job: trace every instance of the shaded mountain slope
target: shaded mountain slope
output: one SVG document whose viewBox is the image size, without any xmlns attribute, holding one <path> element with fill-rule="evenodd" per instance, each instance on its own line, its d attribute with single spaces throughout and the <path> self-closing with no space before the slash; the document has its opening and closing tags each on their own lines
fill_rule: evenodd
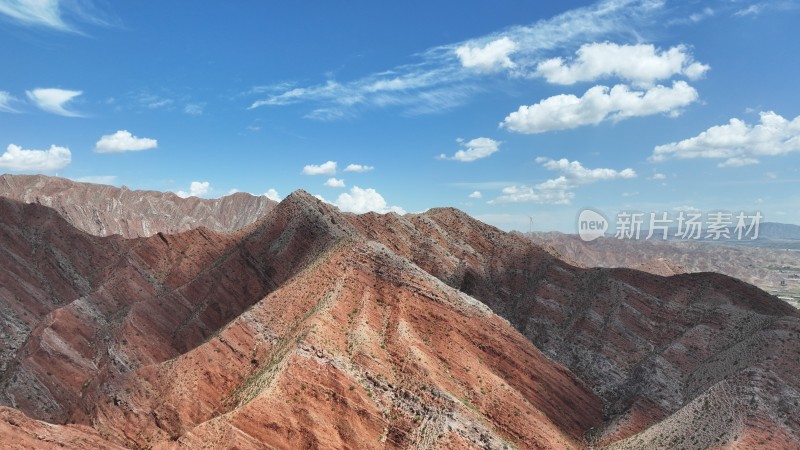
<svg viewBox="0 0 800 450">
<path fill-rule="evenodd" d="M 53 208 L 75 227 L 93 235 L 106 236 L 117 234 L 127 238 L 152 236 L 160 232 L 170 234 L 184 231 L 201 226 L 221 232 L 240 230 L 253 223 L 272 209 L 277 203 L 263 196 L 254 196 L 244 193 L 236 193 L 218 199 L 182 198 L 170 192 L 142 191 L 97 184 L 75 182 L 67 179 L 37 175 L 5 175 L 0 175 L 0 196 L 28 203 L 36 203 Z"/>
</svg>

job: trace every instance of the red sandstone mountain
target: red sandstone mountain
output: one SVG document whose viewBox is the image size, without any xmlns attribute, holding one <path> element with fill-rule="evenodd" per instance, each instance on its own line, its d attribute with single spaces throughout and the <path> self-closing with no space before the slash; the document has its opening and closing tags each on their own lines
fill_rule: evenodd
<svg viewBox="0 0 800 450">
<path fill-rule="evenodd" d="M 2 317 L 0 388 L 0 443 L 17 437 L 22 445 L 90 447 L 223 448 L 577 448 L 596 443 L 623 448 L 689 447 L 792 448 L 800 444 L 800 425 L 795 413 L 800 395 L 800 317 L 796 310 L 749 285 L 721 275 L 697 274 L 662 277 L 631 270 L 573 268 L 520 236 L 501 232 L 454 209 L 434 209 L 420 215 L 346 215 L 302 192 L 296 192 L 248 229 L 227 235 L 201 228 L 179 234 L 133 239 L 92 237 L 71 227 L 52 209 L 0 199 L 0 240 L 14 244 L 0 250 L 0 313 Z"/>
<path fill-rule="evenodd" d="M 584 429 L 600 422 L 600 401 L 565 368 L 547 359 L 526 339 L 480 303 L 451 288 L 376 243 L 363 239 L 341 214 L 304 193 L 286 200 L 258 226 L 239 235 L 219 235 L 200 229 L 173 236 L 160 235 L 145 239 L 93 238 L 71 229 L 50 209 L 3 200 L 4 230 L 20 230 L 13 238 L 22 244 L 3 261 L 18 261 L 35 254 L 28 267 L 51 267 L 50 277 L 65 283 L 27 298 L 25 290 L 46 286 L 46 280 L 25 277 L 18 296 L 2 299 L 17 310 L 9 318 L 16 323 L 17 344 L 4 353 L 3 402 L 35 418 L 65 425 L 72 433 L 84 432 L 87 425 L 113 444 L 126 446 L 155 444 L 193 448 L 200 443 L 215 442 L 246 447 L 306 445 L 321 448 L 386 446 L 393 449 L 433 444 L 439 447 L 490 446 L 578 446 Z M 80 254 L 77 248 L 86 248 L 86 256 L 107 262 L 99 267 L 59 264 L 61 254 Z M 69 280 L 86 280 L 77 288 Z"/>
<path fill-rule="evenodd" d="M 203 199 L 195 197 L 182 198 L 170 192 L 142 191 L 97 184 L 75 182 L 67 179 L 37 175 L 5 175 L 0 175 L 0 196 L 28 203 L 36 203 L 53 208 L 75 227 L 93 235 L 104 236 L 118 234 L 124 237 L 147 237 L 160 232 L 170 234 L 189 230 L 201 226 L 217 231 L 232 231 L 241 229 L 253 223 L 273 208 L 277 203 L 263 196 L 255 196 L 245 193 L 237 193 L 217 199 Z"/>
</svg>

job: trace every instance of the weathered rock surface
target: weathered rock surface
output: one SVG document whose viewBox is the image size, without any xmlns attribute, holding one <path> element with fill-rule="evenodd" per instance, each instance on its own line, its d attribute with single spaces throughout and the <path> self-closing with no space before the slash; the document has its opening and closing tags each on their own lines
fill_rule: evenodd
<svg viewBox="0 0 800 450">
<path fill-rule="evenodd" d="M 14 244 L 0 250 L 0 311 L 3 315 L 0 403 L 17 410 L 0 409 L 0 443 L 18 433 L 26 439 L 77 447 L 236 448 L 577 448 L 598 444 L 626 448 L 795 448 L 800 442 L 800 424 L 794 413 L 800 400 L 800 317 L 796 310 L 748 284 L 717 274 L 686 274 L 664 277 L 626 269 L 584 269 L 571 266 L 521 236 L 504 233 L 449 207 L 414 215 L 345 214 L 303 192 L 295 192 L 258 222 L 237 233 L 217 233 L 206 228 L 145 238 L 93 237 L 72 228 L 51 209 L 0 198 L 0 240 Z"/>
<path fill-rule="evenodd" d="M 0 406 L 0 447 L 4 448 L 24 450 L 55 449 L 83 449 L 87 450 L 106 449 L 122 449 L 126 448 L 111 443 L 92 428 L 78 425 L 56 425 L 32 419 L 19 411 L 11 408 Z"/>
<path fill-rule="evenodd" d="M 160 233 L 173 234 L 201 226 L 217 231 L 233 231 L 245 228 L 258 220 L 273 208 L 276 203 L 264 196 L 255 196 L 245 193 L 237 193 L 217 199 L 203 199 L 195 197 L 182 198 L 170 192 L 142 191 L 97 184 L 75 182 L 67 179 L 37 175 L 5 175 L 0 175 L 0 196 L 28 203 L 37 203 L 54 209 L 76 228 L 97 236 L 107 236 L 117 234 L 127 238 L 151 236 Z"/>
</svg>

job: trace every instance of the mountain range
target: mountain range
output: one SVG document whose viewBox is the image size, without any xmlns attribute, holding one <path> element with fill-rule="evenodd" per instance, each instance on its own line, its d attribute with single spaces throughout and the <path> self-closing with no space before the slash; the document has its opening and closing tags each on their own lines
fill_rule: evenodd
<svg viewBox="0 0 800 450">
<path fill-rule="evenodd" d="M 576 267 L 517 233 L 505 233 L 452 208 L 435 208 L 421 214 L 347 214 L 299 190 L 241 228 L 220 232 L 201 225 L 182 232 L 159 231 L 148 237 L 94 236 L 72 225 L 89 221 L 75 217 L 76 205 L 70 220 L 43 202 L 26 203 L 0 196 L 0 365 L 0 442 L 14 442 L 21 448 L 567 448 L 797 448 L 800 443 L 800 378 L 800 312 L 748 283 L 715 272 L 660 276 L 632 269 Z M 181 212 L 186 200 L 164 196 L 170 208 Z M 125 210 L 126 199 L 101 222 Z M 177 211 L 172 221 L 187 223 Z"/>
<path fill-rule="evenodd" d="M 73 226 L 90 234 L 101 236 L 117 234 L 127 238 L 151 236 L 159 232 L 170 234 L 188 230 L 201 226 L 217 231 L 231 231 L 243 228 L 253 223 L 273 208 L 278 203 L 263 196 L 255 196 L 245 193 L 236 193 L 216 199 L 206 199 L 195 197 L 182 198 L 170 192 L 131 190 L 125 187 L 119 188 L 107 185 L 77 182 L 62 178 L 39 175 L 18 175 L 2 174 L 0 178 L 0 196 L 26 203 L 35 203 L 53 208 Z"/>
<path fill-rule="evenodd" d="M 767 240 L 771 244 L 780 242 L 784 245 L 741 245 L 720 242 L 687 240 L 688 241 L 636 240 L 603 237 L 586 243 L 576 235 L 553 232 L 525 234 L 533 242 L 574 265 L 584 267 L 627 267 L 665 276 L 682 273 L 717 272 L 743 280 L 800 307 L 800 249 L 788 248 L 787 240 Z M 791 229 L 790 225 L 777 227 L 782 224 L 772 224 L 772 229 Z"/>
</svg>

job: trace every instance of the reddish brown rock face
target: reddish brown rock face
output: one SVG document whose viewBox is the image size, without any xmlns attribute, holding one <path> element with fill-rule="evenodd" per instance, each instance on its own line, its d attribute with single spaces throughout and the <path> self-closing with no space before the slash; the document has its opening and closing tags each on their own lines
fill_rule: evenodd
<svg viewBox="0 0 800 450">
<path fill-rule="evenodd" d="M 800 426 L 791 412 L 799 398 L 796 372 L 800 355 L 800 320 L 795 310 L 747 284 L 712 274 L 661 277 L 631 270 L 579 269 L 565 263 L 521 237 L 504 233 L 451 209 L 436 209 L 420 215 L 348 215 L 297 191 L 253 226 L 227 235 L 203 228 L 136 239 L 96 238 L 75 230 L 51 209 L 0 199 L 0 237 L 9 244 L 0 254 L 0 312 L 3 318 L 0 402 L 11 408 L 0 409 L 0 443 L 19 435 L 23 445 L 91 447 L 230 448 L 580 448 L 596 442 L 624 448 L 758 446 L 760 441 L 797 446 Z"/>
</svg>

